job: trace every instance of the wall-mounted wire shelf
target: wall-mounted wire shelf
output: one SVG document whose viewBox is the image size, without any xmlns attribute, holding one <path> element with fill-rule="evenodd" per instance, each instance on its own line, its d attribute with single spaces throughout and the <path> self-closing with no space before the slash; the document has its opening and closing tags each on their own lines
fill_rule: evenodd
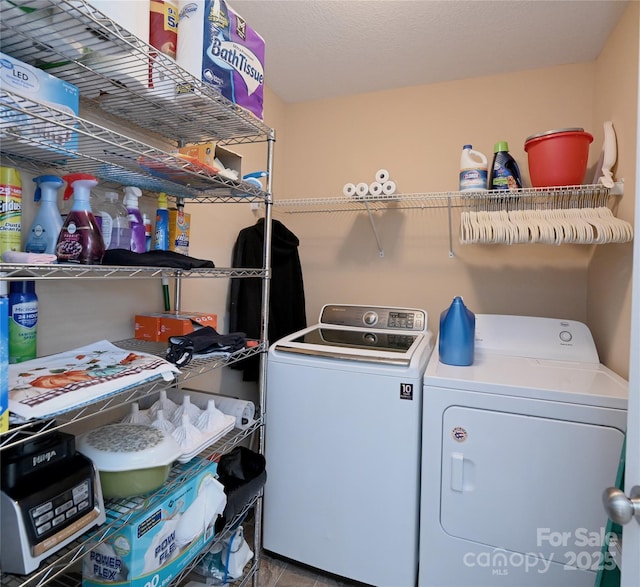
<svg viewBox="0 0 640 587">
<path fill-rule="evenodd" d="M 55 581 L 65 586 L 64 577 L 72 566 L 79 563 L 84 555 L 108 538 L 115 531 L 145 509 L 150 499 L 162 498 L 172 493 L 184 480 L 193 476 L 210 464 L 209 457 L 226 453 L 246 439 L 252 436 L 264 423 L 260 415 L 250 426 L 242 430 L 235 429 L 228 433 L 187 464 L 183 465 L 174 465 L 168 481 L 160 489 L 143 497 L 114 500 L 106 500 L 105 506 L 121 514 L 117 518 L 86 533 L 44 561 L 40 568 L 32 574 L 25 576 L 0 574 L 0 582 L 3 587 L 40 587 Z M 255 499 L 244 508 L 242 512 L 227 524 L 216 540 L 222 539 L 255 503 Z M 188 565 L 189 571 L 206 552 L 203 552 Z"/>
<path fill-rule="evenodd" d="M 267 139 L 272 131 L 251 113 L 227 100 L 210 85 L 199 80 L 177 65 L 174 60 L 158 51 L 118 25 L 84 0 L 22 0 L 16 3 L 4 0 L 0 4 L 0 34 L 2 51 L 11 56 L 79 87 L 81 97 L 92 101 L 104 111 L 177 142 L 197 143 L 217 140 L 226 144 L 252 143 Z M 150 65 L 156 73 L 154 79 L 167 80 L 149 89 Z"/>
<path fill-rule="evenodd" d="M 18 162 L 23 161 L 44 169 L 55 169 L 62 173 L 82 172 L 91 174 L 106 181 L 135 186 L 154 192 L 164 192 L 173 196 L 196 199 L 205 193 L 208 200 L 234 202 L 264 201 L 264 193 L 249 182 L 229 180 L 211 169 L 187 161 L 174 154 L 163 151 L 99 125 L 58 109 L 53 106 L 32 101 L 5 90 L 0 90 L 0 132 L 3 154 Z M 71 138 L 77 136 L 77 147 Z"/>
<path fill-rule="evenodd" d="M 376 227 L 373 214 L 394 210 L 415 210 L 445 208 L 448 212 L 449 246 L 449 256 L 454 257 L 453 247 L 452 209 L 460 209 L 463 213 L 505 211 L 503 212 L 554 210 L 576 210 L 592 208 L 605 208 L 610 205 L 611 197 L 623 194 L 623 183 L 618 181 L 612 189 L 599 184 L 537 188 L 528 188 L 506 191 L 446 192 L 399 194 L 356 197 L 343 197 L 288 199 L 277 200 L 272 203 L 276 210 L 289 214 L 353 212 L 367 212 L 377 244 L 380 257 L 385 255 Z"/>
<path fill-rule="evenodd" d="M 422 209 L 452 207 L 518 208 L 549 207 L 584 207 L 589 204 L 606 205 L 611 195 L 620 194 L 621 184 L 618 184 L 618 192 L 599 184 L 588 185 L 534 188 L 524 188 L 507 192 L 487 191 L 414 193 L 356 197 L 303 198 L 299 199 L 280 199 L 273 202 L 274 207 L 290 214 L 307 213 L 324 213 L 346 211 L 379 211 L 403 209 Z"/>
</svg>

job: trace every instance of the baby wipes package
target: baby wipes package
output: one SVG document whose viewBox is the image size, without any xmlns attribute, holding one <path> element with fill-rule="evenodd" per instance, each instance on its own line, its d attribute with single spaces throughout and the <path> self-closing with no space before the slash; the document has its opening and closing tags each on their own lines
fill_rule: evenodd
<svg viewBox="0 0 640 587">
<path fill-rule="evenodd" d="M 10 93 L 6 98 L 6 103 L 15 105 L 16 109 L 7 107 L 0 107 L 0 138 L 5 138 L 9 133 L 13 136 L 18 135 L 18 141 L 32 143 L 37 142 L 39 146 L 45 149 L 63 153 L 77 151 L 78 145 L 77 133 L 69 129 L 76 124 L 68 115 L 78 116 L 79 107 L 79 90 L 77 86 L 57 78 L 41 70 L 0 52 L 0 88 Z M 33 106 L 31 100 L 49 106 L 59 111 L 47 116 L 51 121 L 47 121 L 21 113 L 16 108 L 29 108 Z M 61 126 L 53 122 L 58 122 L 66 126 Z"/>
<path fill-rule="evenodd" d="M 199 472 L 189 477 L 186 473 L 187 468 L 193 470 L 194 460 L 187 465 L 174 464 L 168 483 L 177 485 L 169 494 L 163 492 L 150 498 L 133 498 L 139 501 L 136 505 L 139 514 L 130 517 L 131 500 L 124 506 L 116 502 L 107 505 L 107 524 L 113 524 L 107 539 L 83 557 L 83 587 L 98 587 L 113 586 L 142 587 L 146 585 L 167 585 L 213 540 L 215 522 L 226 506 L 226 497 L 223 486 L 215 479 L 217 463 L 202 461 L 203 467 Z M 189 478 L 179 485 L 175 480 L 184 475 Z"/>
</svg>

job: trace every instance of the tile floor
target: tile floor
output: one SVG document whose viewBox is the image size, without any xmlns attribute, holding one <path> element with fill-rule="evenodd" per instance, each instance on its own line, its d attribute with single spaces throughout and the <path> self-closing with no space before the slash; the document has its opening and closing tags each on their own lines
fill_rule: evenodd
<svg viewBox="0 0 640 587">
<path fill-rule="evenodd" d="M 258 583 L 259 587 L 349 587 L 363 584 L 351 582 L 322 573 L 316 570 L 276 558 L 268 554 L 263 552 L 260 565 Z"/>
<path fill-rule="evenodd" d="M 354 587 L 363 586 L 364 584 L 351 581 L 325 573 L 321 572 L 316 569 L 285 560 L 263 551 L 261 558 L 258 579 L 258 587 Z M 252 544 L 253 521 L 251 513 L 243 525 L 245 537 L 248 542 Z"/>
</svg>

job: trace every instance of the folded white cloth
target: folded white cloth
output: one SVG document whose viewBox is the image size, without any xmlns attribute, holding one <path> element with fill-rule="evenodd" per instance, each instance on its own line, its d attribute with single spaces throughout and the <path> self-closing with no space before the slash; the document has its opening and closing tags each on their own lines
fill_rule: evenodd
<svg viewBox="0 0 640 587">
<path fill-rule="evenodd" d="M 5 251 L 2 256 L 3 261 L 9 263 L 32 264 L 48 264 L 55 263 L 57 259 L 56 255 L 43 253 L 32 253 L 17 251 Z"/>
</svg>

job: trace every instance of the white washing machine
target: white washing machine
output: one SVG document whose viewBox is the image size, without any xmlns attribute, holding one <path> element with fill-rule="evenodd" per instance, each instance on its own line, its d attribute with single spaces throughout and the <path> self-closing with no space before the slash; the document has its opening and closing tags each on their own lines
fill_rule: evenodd
<svg viewBox="0 0 640 587">
<path fill-rule="evenodd" d="M 264 548 L 274 553 L 355 581 L 384 587 L 413 586 L 417 582 L 420 466 L 423 373 L 432 350 L 432 336 L 427 327 L 427 312 L 415 309 L 343 305 L 327 305 L 322 309 L 319 323 L 275 342 L 269 350 L 266 409 L 266 457 L 268 477 L 264 494 Z"/>
<path fill-rule="evenodd" d="M 491 315 L 477 315 L 474 365 L 461 368 L 440 363 L 437 348 L 432 355 L 424 378 L 421 521 L 419 587 L 473 587 L 498 586 L 593 587 L 600 564 L 610 567 L 615 561 L 601 554 L 607 518 L 600 499 L 604 489 L 615 483 L 626 423 L 628 382 L 600 364 L 592 337 L 585 324 L 567 320 Z"/>
</svg>

